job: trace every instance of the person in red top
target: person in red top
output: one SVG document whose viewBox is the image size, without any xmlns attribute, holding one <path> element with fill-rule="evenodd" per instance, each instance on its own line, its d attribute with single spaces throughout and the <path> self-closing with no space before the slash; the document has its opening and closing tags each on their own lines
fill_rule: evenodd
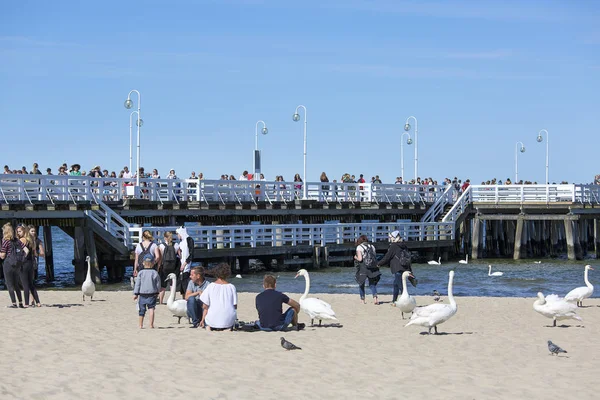
<svg viewBox="0 0 600 400">
<path fill-rule="evenodd" d="M 462 190 L 463 194 L 470 185 L 470 181 L 468 178 L 463 184 L 461 188 L 461 192 Z"/>
</svg>

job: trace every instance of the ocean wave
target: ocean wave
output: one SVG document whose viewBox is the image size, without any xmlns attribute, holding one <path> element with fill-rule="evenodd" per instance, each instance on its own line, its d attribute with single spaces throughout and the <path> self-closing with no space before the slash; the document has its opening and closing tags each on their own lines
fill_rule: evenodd
<svg viewBox="0 0 600 400">
<path fill-rule="evenodd" d="M 358 284 L 329 284 L 326 286 L 333 288 L 354 288 L 358 287 Z"/>
</svg>

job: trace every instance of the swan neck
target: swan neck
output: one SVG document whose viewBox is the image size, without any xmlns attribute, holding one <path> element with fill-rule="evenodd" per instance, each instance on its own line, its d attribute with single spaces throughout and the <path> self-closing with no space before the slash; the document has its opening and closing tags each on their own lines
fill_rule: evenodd
<svg viewBox="0 0 600 400">
<path fill-rule="evenodd" d="M 88 266 L 87 270 L 86 281 L 91 281 L 91 263 L 89 259 L 87 262 Z"/>
<path fill-rule="evenodd" d="M 168 302 L 174 302 L 175 296 L 175 290 L 177 283 L 177 279 L 175 276 L 173 279 L 172 277 L 170 292 L 168 300 Z"/>
<path fill-rule="evenodd" d="M 408 295 L 407 290 L 407 281 L 406 277 L 403 272 L 402 277 L 402 283 L 403 291 L 402 295 L 404 296 L 405 294 Z"/>
<path fill-rule="evenodd" d="M 305 282 L 305 290 L 301 298 L 300 297 L 300 302 L 304 300 L 308 295 L 310 288 L 310 279 L 308 274 L 306 274 L 305 276 L 304 274 Z"/>
<path fill-rule="evenodd" d="M 450 304 L 454 307 L 456 307 L 456 303 L 453 296 L 453 276 L 450 276 L 448 286 L 448 297 Z"/>
<path fill-rule="evenodd" d="M 586 268 L 584 274 L 584 281 L 587 287 L 593 287 L 589 281 L 588 276 L 589 269 Z"/>
</svg>

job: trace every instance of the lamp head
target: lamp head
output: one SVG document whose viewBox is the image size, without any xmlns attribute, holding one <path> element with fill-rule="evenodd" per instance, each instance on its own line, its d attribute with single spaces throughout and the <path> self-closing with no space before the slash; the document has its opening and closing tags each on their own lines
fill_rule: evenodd
<svg viewBox="0 0 600 400">
<path fill-rule="evenodd" d="M 142 120 L 141 118 L 137 120 L 136 123 L 137 126 L 142 127 L 144 122 L 143 123 L 143 118 Z"/>
<path fill-rule="evenodd" d="M 264 135 L 268 134 L 268 130 L 266 126 L 264 126 L 261 131 L 262 134 Z"/>
<path fill-rule="evenodd" d="M 406 142 L 408 145 L 411 145 L 413 141 L 411 138 L 408 138 Z"/>
<path fill-rule="evenodd" d="M 543 140 L 543 136 L 542 138 L 541 134 L 538 134 L 537 138 L 537 142 L 542 142 Z"/>
<path fill-rule="evenodd" d="M 526 150 L 525 146 L 521 146 L 520 151 L 522 153 L 524 153 Z"/>
<path fill-rule="evenodd" d="M 412 126 L 408 123 L 406 123 L 404 127 L 404 130 L 408 132 L 409 130 L 410 132 L 411 127 Z"/>
<path fill-rule="evenodd" d="M 293 121 L 297 122 L 298 121 L 300 120 L 300 115 L 297 113 L 296 112 L 293 116 Z"/>
<path fill-rule="evenodd" d="M 127 109 L 131 109 L 133 105 L 133 104 L 132 100 L 128 98 L 124 103 L 125 108 Z"/>
</svg>

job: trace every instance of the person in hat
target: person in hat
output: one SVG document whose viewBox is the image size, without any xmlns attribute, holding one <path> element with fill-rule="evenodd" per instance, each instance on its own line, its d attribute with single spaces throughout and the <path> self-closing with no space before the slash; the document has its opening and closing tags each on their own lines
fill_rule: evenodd
<svg viewBox="0 0 600 400">
<path fill-rule="evenodd" d="M 80 176 L 82 175 L 81 170 L 80 172 L 81 166 L 78 164 L 74 164 L 71 166 L 71 170 L 69 173 L 70 176 Z"/>
<path fill-rule="evenodd" d="M 390 245 L 387 252 L 382 259 L 378 262 L 378 266 L 382 266 L 389 265 L 392 273 L 394 276 L 392 305 L 395 305 L 402 288 L 402 275 L 404 271 L 408 271 L 412 272 L 411 263 L 411 254 L 401 236 L 399 231 L 390 232 L 389 237 Z M 416 281 L 414 278 L 410 280 L 413 285 L 416 286 Z"/>
<path fill-rule="evenodd" d="M 154 261 L 154 256 L 150 254 L 146 254 L 143 259 L 143 268 L 137 275 L 134 286 L 133 297 L 134 301 L 138 299 L 139 319 L 139 328 L 142 329 L 146 311 L 148 311 L 150 322 L 150 328 L 154 328 L 154 312 L 156 305 L 156 301 L 161 287 L 160 278 L 158 272 L 153 269 Z"/>
</svg>

